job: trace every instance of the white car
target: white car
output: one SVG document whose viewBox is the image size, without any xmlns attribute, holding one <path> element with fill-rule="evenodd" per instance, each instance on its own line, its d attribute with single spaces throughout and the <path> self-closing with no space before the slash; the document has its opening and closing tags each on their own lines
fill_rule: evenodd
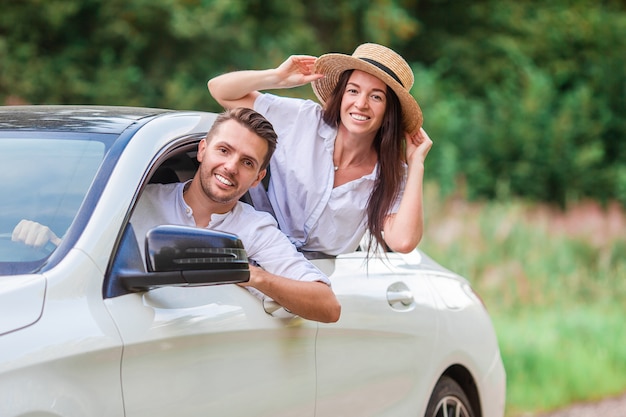
<svg viewBox="0 0 626 417">
<path fill-rule="evenodd" d="M 183 417 L 187 416 L 322 417 L 417 416 L 503 417 L 505 404 L 505 373 L 492 323 L 482 303 L 465 279 L 435 263 L 418 250 L 407 256 L 389 252 L 387 260 L 372 259 L 366 264 L 364 251 L 313 261 L 330 273 L 331 284 L 343 308 L 337 323 L 324 324 L 295 317 L 277 305 L 265 304 L 235 282 L 248 280 L 248 262 L 240 241 L 234 236 L 201 229 L 165 225 L 152 230 L 145 239 L 148 256 L 142 259 L 129 219 L 145 185 L 151 181 L 167 182 L 191 179 L 197 166 L 195 148 L 216 118 L 212 113 L 121 107 L 21 106 L 0 109 L 0 417 L 47 416 Z M 12 240 L 12 232 L 22 218 L 46 225 L 62 240 L 37 248 Z"/>
</svg>

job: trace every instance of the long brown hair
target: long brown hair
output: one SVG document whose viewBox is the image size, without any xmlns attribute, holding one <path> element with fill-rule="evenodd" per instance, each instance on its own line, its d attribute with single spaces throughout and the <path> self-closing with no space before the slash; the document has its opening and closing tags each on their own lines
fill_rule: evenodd
<svg viewBox="0 0 626 417">
<path fill-rule="evenodd" d="M 402 125 L 400 101 L 391 88 L 387 87 L 387 102 L 381 126 L 376 134 L 373 144 L 378 157 L 378 170 L 374 186 L 366 207 L 368 228 L 371 234 L 367 249 L 369 253 L 373 249 L 375 240 L 377 248 L 387 248 L 383 236 L 384 221 L 400 191 L 404 173 L 403 165 L 404 155 L 404 148 L 403 144 L 404 134 Z M 353 70 L 348 70 L 341 75 L 333 92 L 326 102 L 323 117 L 324 122 L 334 127 L 339 126 L 341 116 L 340 112 L 341 104 L 347 83 Z"/>
</svg>

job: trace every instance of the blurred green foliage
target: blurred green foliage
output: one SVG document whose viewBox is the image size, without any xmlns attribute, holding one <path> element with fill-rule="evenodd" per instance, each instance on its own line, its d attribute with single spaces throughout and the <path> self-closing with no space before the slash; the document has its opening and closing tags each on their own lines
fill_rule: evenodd
<svg viewBox="0 0 626 417">
<path fill-rule="evenodd" d="M 506 416 L 518 416 L 541 415 L 550 410 L 560 409 L 577 402 L 588 402 L 622 394 L 626 381 L 626 353 L 623 348 L 626 338 L 626 326 L 623 319 L 623 308 L 617 302 L 607 305 L 587 305 L 565 308 L 554 307 L 532 311 L 528 309 L 517 314 L 494 315 L 502 356 L 506 366 L 508 383 Z"/>
<path fill-rule="evenodd" d="M 213 76 L 231 70 L 275 67 L 291 54 L 351 53 L 358 44 L 370 41 L 384 44 L 400 52 L 414 68 L 417 82 L 412 90 L 424 110 L 426 128 L 435 143 L 427 162 L 427 180 L 437 182 L 445 193 L 454 193 L 462 183 L 470 198 L 505 199 L 515 196 L 557 204 L 562 207 L 585 198 L 626 203 L 626 3 L 622 0 L 556 0 L 549 2 L 522 0 L 315 0 L 73 0 L 0 0 L 0 103 L 136 105 L 180 109 L 221 110 L 206 90 L 206 81 Z M 313 99 L 311 88 L 301 88 L 289 93 Z"/>
</svg>

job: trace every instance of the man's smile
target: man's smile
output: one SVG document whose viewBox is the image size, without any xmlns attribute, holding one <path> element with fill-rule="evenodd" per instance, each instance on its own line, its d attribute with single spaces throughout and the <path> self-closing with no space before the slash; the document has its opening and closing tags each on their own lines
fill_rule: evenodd
<svg viewBox="0 0 626 417">
<path fill-rule="evenodd" d="M 234 184 L 230 180 L 223 176 L 219 174 L 215 174 L 216 179 L 221 183 L 228 186 L 233 186 Z"/>
</svg>

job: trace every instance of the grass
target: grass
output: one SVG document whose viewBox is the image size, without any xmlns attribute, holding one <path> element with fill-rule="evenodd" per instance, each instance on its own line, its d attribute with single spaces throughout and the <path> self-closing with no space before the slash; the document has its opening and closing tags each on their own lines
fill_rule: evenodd
<svg viewBox="0 0 626 417">
<path fill-rule="evenodd" d="M 513 314 L 492 314 L 497 331 L 508 380 L 507 415 L 525 415 L 529 413 L 558 408 L 570 403 L 601 398 L 622 392 L 626 386 L 626 353 L 623 348 L 626 344 L 626 326 L 623 319 L 623 311 L 598 305 L 587 305 L 567 309 L 545 308 Z"/>
<path fill-rule="evenodd" d="M 436 260 L 469 279 L 488 307 L 497 331 L 507 375 L 507 417 L 527 416 L 575 402 L 591 400 L 626 392 L 626 326 L 624 318 L 626 303 L 626 212 L 618 205 L 602 207 L 593 202 L 583 202 L 564 211 L 536 204 L 528 204 L 520 201 L 471 203 L 460 197 L 440 198 L 435 188 L 428 186 L 425 193 L 426 228 L 420 247 Z"/>
</svg>

